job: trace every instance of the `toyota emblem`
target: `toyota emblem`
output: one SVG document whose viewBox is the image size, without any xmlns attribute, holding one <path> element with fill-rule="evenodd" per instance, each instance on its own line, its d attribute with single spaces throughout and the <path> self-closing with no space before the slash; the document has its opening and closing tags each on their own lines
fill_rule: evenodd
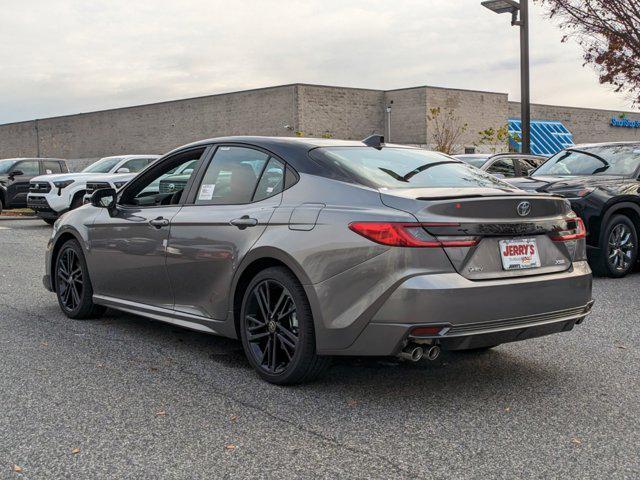
<svg viewBox="0 0 640 480">
<path fill-rule="evenodd" d="M 528 216 L 531 212 L 531 206 L 530 202 L 526 201 L 522 202 L 520 202 L 517 206 L 517 212 L 519 216 L 524 217 Z"/>
</svg>

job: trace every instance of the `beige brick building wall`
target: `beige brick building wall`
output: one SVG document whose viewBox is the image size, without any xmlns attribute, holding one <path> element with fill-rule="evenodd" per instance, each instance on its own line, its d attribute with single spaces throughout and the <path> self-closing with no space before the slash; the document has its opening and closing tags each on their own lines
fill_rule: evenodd
<svg viewBox="0 0 640 480">
<path fill-rule="evenodd" d="M 640 112 L 626 112 L 573 107 L 532 104 L 531 108 L 533 120 L 552 120 L 561 121 L 573 134 L 575 144 L 619 141 L 640 140 L 640 129 L 636 128 L 616 127 L 611 126 L 612 117 L 616 118 L 623 114 L 630 120 L 640 120 Z M 509 118 L 520 118 L 520 102 L 509 102 Z"/>
<path fill-rule="evenodd" d="M 440 107 L 443 112 L 451 111 L 460 124 L 468 124 L 456 147 L 457 152 L 478 145 L 479 131 L 504 126 L 510 117 L 519 117 L 519 104 L 508 100 L 507 94 L 425 86 L 388 91 L 301 84 L 295 84 L 202 97 L 0 125 L 0 158 L 37 155 L 75 159 L 86 159 L 126 153 L 163 153 L 183 144 L 206 138 L 229 135 L 316 136 L 349 139 L 361 139 L 373 133 L 387 134 L 388 120 L 385 107 L 391 105 L 391 142 L 433 147 L 434 124 L 428 120 L 429 109 Z M 533 119 L 562 121 L 573 133 L 577 142 L 624 140 L 640 140 L 640 129 L 610 127 L 610 119 L 625 112 L 542 105 L 532 105 Z M 507 145 L 484 145 L 477 151 L 503 150 Z M 640 120 L 640 112 L 626 112 L 627 118 Z"/>
</svg>

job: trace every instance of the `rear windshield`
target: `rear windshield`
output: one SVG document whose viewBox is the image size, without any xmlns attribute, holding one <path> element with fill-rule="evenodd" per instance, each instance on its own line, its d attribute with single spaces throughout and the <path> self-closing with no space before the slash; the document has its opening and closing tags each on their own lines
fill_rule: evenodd
<svg viewBox="0 0 640 480">
<path fill-rule="evenodd" d="M 483 166 L 487 161 L 489 157 L 485 156 L 477 156 L 466 155 L 462 156 L 458 156 L 454 157 L 456 158 L 463 161 L 464 162 L 479 168 Z"/>
<path fill-rule="evenodd" d="M 534 175 L 574 176 L 587 175 L 608 175 L 629 176 L 634 175 L 640 167 L 640 145 L 609 145 L 605 146 L 591 147 L 579 149 L 564 150 L 555 155 L 535 171 Z"/>
<path fill-rule="evenodd" d="M 329 163 L 331 168 L 341 171 L 347 177 L 359 183 L 376 188 L 457 188 L 474 187 L 511 189 L 510 185 L 487 173 L 444 154 L 425 150 L 390 147 L 379 150 L 371 147 L 329 147 L 312 150 L 310 154 L 314 160 L 324 163 Z"/>
</svg>

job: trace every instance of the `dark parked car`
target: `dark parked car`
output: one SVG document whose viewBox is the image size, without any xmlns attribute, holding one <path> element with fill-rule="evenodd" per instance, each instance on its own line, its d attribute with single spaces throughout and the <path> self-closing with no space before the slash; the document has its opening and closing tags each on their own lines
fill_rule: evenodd
<svg viewBox="0 0 640 480">
<path fill-rule="evenodd" d="M 504 343 L 571 330 L 591 311 L 591 272 L 586 261 L 583 224 L 563 198 L 519 191 L 491 175 L 445 155 L 416 148 L 385 146 L 377 136 L 363 142 L 265 137 L 231 137 L 203 141 L 177 149 L 150 166 L 120 190 L 105 189 L 94 192 L 90 205 L 70 212 L 57 222 L 47 250 L 45 286 L 56 294 L 62 311 L 71 318 L 89 318 L 110 307 L 205 332 L 241 339 L 248 361 L 266 381 L 282 384 L 301 382 L 319 375 L 332 355 L 399 356 L 417 361 L 424 355 L 435 360 L 441 348 L 452 350 L 486 349 Z M 193 159 L 198 163 L 184 184 L 149 196 L 149 185 Z"/>
<path fill-rule="evenodd" d="M 473 154 L 455 155 L 455 157 L 467 163 L 490 173 L 501 178 L 510 178 L 526 176 L 546 162 L 548 158 L 543 156 L 535 155 L 512 153 L 501 153 L 497 154 Z"/>
<path fill-rule="evenodd" d="M 572 147 L 558 153 L 529 177 L 510 181 L 513 185 L 529 191 L 553 193 L 567 198 L 571 203 L 573 209 L 584 221 L 588 232 L 587 243 L 590 262 L 595 272 L 603 276 L 620 277 L 627 275 L 633 268 L 638 258 L 638 234 L 640 230 L 640 143 L 634 142 L 583 145 Z"/>
<path fill-rule="evenodd" d="M 12 158 L 0 160 L 0 212 L 5 208 L 23 208 L 27 207 L 27 196 L 29 192 L 31 178 L 47 174 L 65 173 L 69 171 L 65 160 L 45 158 Z"/>
</svg>

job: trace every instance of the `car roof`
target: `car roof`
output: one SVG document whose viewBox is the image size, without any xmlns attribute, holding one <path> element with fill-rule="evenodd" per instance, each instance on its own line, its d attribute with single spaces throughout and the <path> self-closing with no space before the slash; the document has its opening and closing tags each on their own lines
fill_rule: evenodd
<svg viewBox="0 0 640 480">
<path fill-rule="evenodd" d="M 103 157 L 102 156 L 100 160 L 105 159 L 119 159 L 126 160 L 138 158 L 158 158 L 162 157 L 160 155 L 152 154 L 136 154 L 134 155 L 118 155 Z"/>
<path fill-rule="evenodd" d="M 210 145 L 223 143 L 232 144 L 244 144 L 262 148 L 285 160 L 301 173 L 320 174 L 326 171 L 325 167 L 309 157 L 308 152 L 316 148 L 325 147 L 353 147 L 374 148 L 368 146 L 362 141 L 299 137 L 240 136 L 230 136 L 224 137 L 212 138 L 191 143 L 178 148 L 168 153 L 170 155 L 190 148 L 205 147 Z M 383 147 L 390 147 L 412 149 L 417 149 L 417 147 L 385 143 Z"/>
<path fill-rule="evenodd" d="M 0 161 L 8 160 L 13 161 L 35 160 L 36 161 L 59 161 L 66 162 L 66 160 L 57 158 L 53 158 L 43 157 L 39 158 L 33 157 L 18 157 L 14 158 L 8 158 L 0 159 Z"/>
<path fill-rule="evenodd" d="M 592 143 L 578 144 L 566 147 L 567 150 L 575 149 L 588 148 L 608 147 L 623 146 L 636 146 L 640 147 L 640 142 L 636 141 L 620 141 L 616 142 L 612 142 Z"/>
</svg>

